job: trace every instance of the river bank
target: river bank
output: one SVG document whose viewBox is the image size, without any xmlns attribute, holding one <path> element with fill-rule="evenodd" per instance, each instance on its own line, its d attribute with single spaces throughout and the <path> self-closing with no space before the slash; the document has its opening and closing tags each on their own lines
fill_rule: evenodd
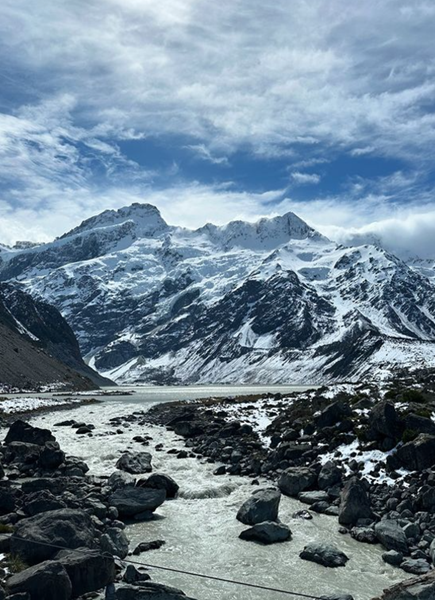
<svg viewBox="0 0 435 600">
<path fill-rule="evenodd" d="M 249 477 L 238 474 L 212 475 L 218 467 L 228 468 L 228 464 L 200 453 L 187 437 L 179 436 L 175 431 L 149 422 L 160 410 L 157 402 L 151 412 L 141 410 L 140 398 L 136 394 L 124 398 L 107 398 L 102 405 L 72 407 L 61 413 L 46 413 L 33 416 L 32 424 L 50 429 L 66 453 L 79 457 L 89 468 L 87 475 L 102 482 L 115 471 L 117 461 L 126 451 L 132 453 L 151 452 L 153 472 L 163 472 L 175 479 L 180 488 L 177 499 L 163 502 L 152 521 L 128 524 L 125 530 L 132 549 L 140 542 L 160 539 L 167 542 L 158 549 L 139 557 L 139 561 L 186 570 L 192 570 L 316 595 L 333 594 L 338 592 L 352 594 L 356 600 L 368 600 L 395 582 L 399 582 L 408 575 L 382 561 L 383 549 L 378 545 L 361 544 L 350 536 L 339 533 L 336 517 L 312 512 L 313 520 L 307 521 L 292 516 L 302 508 L 309 508 L 294 498 L 282 494 L 279 512 L 280 521 L 290 526 L 293 534 L 291 541 L 266 547 L 240 540 L 238 536 L 245 527 L 235 519 L 241 505 L 251 496 L 254 489 L 271 485 L 270 473 L 256 475 L 260 486 L 252 486 L 253 475 Z M 263 447 L 269 445 L 274 434 L 268 429 L 275 418 L 285 411 L 278 404 L 292 405 L 295 398 L 283 396 L 259 400 L 254 398 L 221 400 L 208 400 L 203 404 L 194 402 L 195 409 L 219 412 L 224 409 L 231 421 L 239 414 L 238 406 L 243 407 L 245 425 L 251 424 L 255 440 Z M 152 570 L 153 580 L 179 587 L 198 600 L 205 597 L 211 600 L 245 598 L 257 600 L 264 597 L 264 592 L 236 589 L 228 584 L 199 581 L 185 575 L 165 573 Z M 351 558 L 345 568 L 331 569 L 299 559 L 299 554 L 310 541 L 327 541 L 334 544 Z M 60 421 L 72 420 L 92 427 L 89 432 L 79 435 L 72 426 L 55 426 Z M 283 595 L 270 593 L 267 597 L 276 600 Z"/>
</svg>

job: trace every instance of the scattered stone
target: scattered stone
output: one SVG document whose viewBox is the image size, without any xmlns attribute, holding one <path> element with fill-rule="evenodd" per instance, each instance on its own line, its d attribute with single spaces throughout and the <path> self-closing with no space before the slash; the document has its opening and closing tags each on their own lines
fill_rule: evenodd
<svg viewBox="0 0 435 600">
<path fill-rule="evenodd" d="M 164 545 L 166 541 L 160 540 L 153 540 L 155 541 L 146 542 L 142 542 L 138 544 L 135 548 L 132 553 L 134 555 L 140 555 L 141 553 L 149 551 L 158 549 Z"/>
<path fill-rule="evenodd" d="M 97 591 L 115 580 L 115 563 L 112 557 L 97 550 L 88 550 L 78 551 L 62 550 L 56 556 L 56 560 L 62 564 L 67 573 L 72 585 L 72 594 L 74 598 L 89 592 Z"/>
<path fill-rule="evenodd" d="M 138 453 L 133 454 L 129 452 L 126 452 L 119 458 L 115 466 L 122 471 L 132 474 L 138 474 L 147 473 L 152 471 L 152 467 L 151 462 L 152 458 L 151 454 L 146 452 Z"/>
<path fill-rule="evenodd" d="M 277 523 L 273 521 L 268 521 L 266 522 L 258 523 L 249 529 L 245 530 L 240 533 L 239 538 L 243 540 L 259 542 L 266 545 L 286 541 L 291 539 L 291 531 L 288 526 L 281 523 Z"/>
<path fill-rule="evenodd" d="M 391 565 L 394 566 L 400 566 L 400 565 L 403 561 L 403 556 L 401 553 L 394 550 L 389 551 L 382 554 L 382 558 L 386 563 Z"/>
<path fill-rule="evenodd" d="M 320 564 L 326 567 L 330 567 L 332 568 L 344 566 L 349 559 L 343 552 L 333 545 L 325 543 L 312 542 L 307 545 L 300 554 L 300 558 Z"/>
<path fill-rule="evenodd" d="M 409 551 L 407 538 L 403 530 L 396 520 L 383 520 L 375 524 L 374 531 L 379 542 L 388 550 L 395 550 L 405 555 L 407 555 Z"/>
<path fill-rule="evenodd" d="M 138 482 L 138 486 L 143 487 L 155 489 L 162 489 L 166 491 L 166 498 L 169 499 L 175 498 L 178 492 L 179 488 L 178 484 L 174 480 L 173 478 L 167 475 L 158 473 L 154 473 L 146 480 L 142 483 Z"/>
<path fill-rule="evenodd" d="M 372 518 L 373 514 L 370 505 L 369 499 L 362 483 L 356 478 L 351 478 L 345 485 L 342 491 L 340 499 L 339 518 L 339 523 L 342 525 L 355 525 L 359 519 L 366 518 Z"/>
<path fill-rule="evenodd" d="M 421 575 L 425 574 L 429 572 L 431 568 L 430 564 L 426 560 L 421 558 L 417 559 L 408 558 L 400 564 L 400 568 L 406 572 L 417 575 Z"/>
<path fill-rule="evenodd" d="M 280 477 L 278 481 L 278 487 L 282 493 L 288 496 L 297 497 L 298 494 L 311 487 L 316 482 L 317 476 L 313 470 L 303 467 L 292 467 L 285 470 Z"/>
<path fill-rule="evenodd" d="M 116 490 L 109 496 L 109 501 L 112 506 L 116 507 L 121 517 L 134 517 L 142 513 L 147 512 L 153 513 L 166 499 L 166 493 L 164 489 L 140 488 L 127 486 Z"/>
</svg>

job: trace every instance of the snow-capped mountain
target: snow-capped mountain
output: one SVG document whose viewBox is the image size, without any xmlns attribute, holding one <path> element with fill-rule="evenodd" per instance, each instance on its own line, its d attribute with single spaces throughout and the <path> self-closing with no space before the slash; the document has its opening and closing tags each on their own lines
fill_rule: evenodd
<svg viewBox="0 0 435 600">
<path fill-rule="evenodd" d="M 435 307 L 433 282 L 422 269 L 414 268 L 373 244 L 346 248 L 325 238 L 292 213 L 252 223 L 237 221 L 221 227 L 209 224 L 194 231 L 168 225 L 153 205 L 136 204 L 116 211 L 107 211 L 86 221 L 54 242 L 29 248 L 2 249 L 0 253 L 0 278 L 17 280 L 27 290 L 55 304 L 73 328 L 90 365 L 117 381 L 166 382 L 312 382 L 358 378 L 386 371 L 396 365 L 435 365 Z"/>
</svg>

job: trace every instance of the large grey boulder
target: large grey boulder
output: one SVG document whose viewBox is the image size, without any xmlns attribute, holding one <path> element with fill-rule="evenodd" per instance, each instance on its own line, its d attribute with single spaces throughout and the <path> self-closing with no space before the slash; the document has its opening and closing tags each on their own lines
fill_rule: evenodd
<svg viewBox="0 0 435 600">
<path fill-rule="evenodd" d="M 122 471 L 132 474 L 138 474 L 147 473 L 152 471 L 152 464 L 151 466 L 152 456 L 148 452 L 134 453 L 126 452 L 119 458 L 115 466 Z"/>
<path fill-rule="evenodd" d="M 150 475 L 146 481 L 142 483 L 138 483 L 139 487 L 144 487 L 156 489 L 164 489 L 166 492 L 166 498 L 168 499 L 173 498 L 177 495 L 179 488 L 178 484 L 174 480 L 173 478 L 167 475 L 159 473 L 155 473 Z"/>
<path fill-rule="evenodd" d="M 12 576 L 7 583 L 9 594 L 15 594 L 27 592 L 30 596 L 31 600 L 69 600 L 72 596 L 72 584 L 65 569 L 61 563 L 57 561 L 46 561 Z"/>
<path fill-rule="evenodd" d="M 266 545 L 289 540 L 291 537 L 291 531 L 288 526 L 281 523 L 277 523 L 273 521 L 266 521 L 268 522 L 259 523 L 248 529 L 241 532 L 239 538 L 243 540 L 259 542 Z"/>
<path fill-rule="evenodd" d="M 373 518 L 373 513 L 370 506 L 370 502 L 363 484 L 356 478 L 351 478 L 345 485 L 341 493 L 339 513 L 339 523 L 343 525 L 355 525 L 359 519 L 368 518 Z"/>
<path fill-rule="evenodd" d="M 127 486 L 134 487 L 135 483 L 135 479 L 132 475 L 122 471 L 114 471 L 110 476 L 107 481 L 107 486 L 113 491 Z"/>
<path fill-rule="evenodd" d="M 431 569 L 431 567 L 427 560 L 421 558 L 417 559 L 408 558 L 400 564 L 400 568 L 406 572 L 416 575 L 422 575 L 428 573 Z"/>
<path fill-rule="evenodd" d="M 240 508 L 237 514 L 237 520 L 247 525 L 253 525 L 267 521 L 277 521 L 278 517 L 278 513 L 281 494 L 278 489 L 272 488 L 258 489 L 248 500 L 246 500 Z"/>
<path fill-rule="evenodd" d="M 56 561 L 62 564 L 67 573 L 72 585 L 72 597 L 74 598 L 89 592 L 97 591 L 115 580 L 115 563 L 113 557 L 106 555 L 97 550 L 90 550 L 86 547 L 78 551 L 62 550 L 56 556 Z"/>
<path fill-rule="evenodd" d="M 393 454 L 387 457 L 387 466 L 391 469 L 404 468 L 411 471 L 422 471 L 435 465 L 435 436 L 424 434 L 420 434 L 416 439 L 403 445 Z"/>
<path fill-rule="evenodd" d="M 11 426 L 5 438 L 5 444 L 9 444 L 12 442 L 23 442 L 43 446 L 48 442 L 52 442 L 56 441 L 50 430 L 34 427 L 22 420 L 16 420 Z"/>
<path fill-rule="evenodd" d="M 60 448 L 58 442 L 47 442 L 42 449 L 39 458 L 39 466 L 43 469 L 48 470 L 52 470 L 56 469 L 64 462 L 65 458 L 65 454 Z"/>
<path fill-rule="evenodd" d="M 116 600 L 195 600 L 190 597 L 186 596 L 181 590 L 161 584 L 145 581 L 147 582 L 139 582 L 138 586 L 134 585 L 122 584 L 118 585 L 116 589 Z"/>
<path fill-rule="evenodd" d="M 399 416 L 393 404 L 386 401 L 378 403 L 370 412 L 369 417 L 369 437 L 372 439 L 381 439 L 387 437 L 394 440 L 400 439 L 404 428 L 404 425 Z"/>
<path fill-rule="evenodd" d="M 283 471 L 278 481 L 278 487 L 283 494 L 293 497 L 297 497 L 299 493 L 311 487 L 316 481 L 316 473 L 312 470 L 306 467 L 291 467 Z"/>
<path fill-rule="evenodd" d="M 103 551 L 123 559 L 128 555 L 129 545 L 129 541 L 124 531 L 116 527 L 112 527 L 107 529 L 100 539 L 100 546 Z"/>
<path fill-rule="evenodd" d="M 307 544 L 300 554 L 300 558 L 320 564 L 326 567 L 330 567 L 332 568 L 344 566 L 349 559 L 346 555 L 335 546 L 331 544 L 314 542 Z"/>
<path fill-rule="evenodd" d="M 85 511 L 69 509 L 59 509 L 61 510 L 48 511 L 23 520 L 18 523 L 11 537 L 11 553 L 19 555 L 26 563 L 31 565 L 51 558 L 58 552 L 59 547 L 73 549 L 81 547 L 93 548 L 96 542 L 95 529 L 91 517 Z M 58 548 L 50 547 L 52 545 Z"/>
<path fill-rule="evenodd" d="M 166 499 L 166 491 L 161 489 L 143 488 L 126 486 L 118 489 L 110 495 L 109 499 L 110 505 L 117 508 L 120 516 L 125 517 L 133 517 L 142 513 L 148 512 L 153 513 Z"/>
<path fill-rule="evenodd" d="M 405 533 L 399 524 L 396 520 L 383 520 L 375 524 L 375 533 L 378 540 L 387 550 L 394 550 L 405 555 L 408 554 L 408 541 Z"/>
</svg>

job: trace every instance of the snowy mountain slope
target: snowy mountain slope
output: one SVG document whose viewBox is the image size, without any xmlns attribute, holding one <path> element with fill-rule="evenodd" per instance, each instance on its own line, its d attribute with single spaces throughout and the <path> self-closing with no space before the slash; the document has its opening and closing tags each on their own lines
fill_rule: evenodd
<svg viewBox="0 0 435 600">
<path fill-rule="evenodd" d="M 2 280 L 15 279 L 27 289 L 55 304 L 71 324 L 91 365 L 109 377 L 122 381 L 195 382 L 311 382 L 357 377 L 387 369 L 392 364 L 412 364 L 417 360 L 435 366 L 435 312 L 434 289 L 432 280 L 379 247 L 366 245 L 356 248 L 341 247 L 322 236 L 293 214 L 252 223 L 237 221 L 221 227 L 209 224 L 195 231 L 167 225 L 155 207 L 137 204 L 115 211 L 105 211 L 49 244 L 1 253 L 0 276 Z"/>
</svg>

